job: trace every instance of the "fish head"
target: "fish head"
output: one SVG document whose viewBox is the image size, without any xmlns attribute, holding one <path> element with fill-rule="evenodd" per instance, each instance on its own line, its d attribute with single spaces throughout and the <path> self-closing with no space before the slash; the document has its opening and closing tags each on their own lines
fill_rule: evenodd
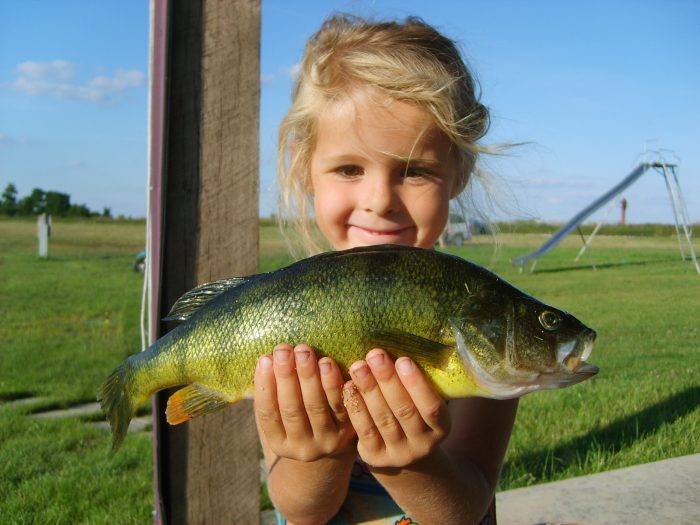
<svg viewBox="0 0 700 525">
<path fill-rule="evenodd" d="M 458 348 L 464 364 L 484 392 L 484 396 L 500 399 L 515 398 L 532 391 L 561 388 L 576 384 L 595 375 L 598 371 L 597 367 L 586 362 L 593 348 L 596 332 L 568 313 L 545 304 L 517 290 L 516 293 L 488 293 L 476 298 L 472 296 L 461 317 L 453 323 Z"/>
</svg>

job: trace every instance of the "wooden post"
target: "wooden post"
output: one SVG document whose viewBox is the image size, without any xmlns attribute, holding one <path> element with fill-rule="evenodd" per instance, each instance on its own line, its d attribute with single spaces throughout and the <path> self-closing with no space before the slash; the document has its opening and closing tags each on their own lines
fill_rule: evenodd
<svg viewBox="0 0 700 525">
<path fill-rule="evenodd" d="M 148 248 L 158 250 L 158 233 L 162 247 L 160 254 L 161 276 L 153 288 L 161 292 L 155 309 L 165 313 L 180 295 L 198 284 L 228 276 L 256 273 L 258 265 L 258 155 L 260 0 L 196 0 L 178 1 L 152 0 L 154 23 L 167 26 L 162 107 L 162 179 L 155 180 L 152 171 L 151 190 L 163 188 L 159 207 L 151 202 L 151 214 L 163 209 L 153 222 L 162 224 Z M 258 442 L 250 402 L 245 401 L 221 411 L 173 428 L 163 420 L 168 393 L 162 393 L 155 402 L 156 522 L 170 524 L 259 524 L 259 479 Z M 158 78 L 152 80 L 152 131 L 158 127 Z M 151 140 L 151 154 L 159 155 L 158 132 Z M 158 336 L 173 327 L 161 324 Z M 150 160 L 152 168 L 159 165 L 158 158 Z M 160 273 L 156 267 L 150 275 Z"/>
</svg>

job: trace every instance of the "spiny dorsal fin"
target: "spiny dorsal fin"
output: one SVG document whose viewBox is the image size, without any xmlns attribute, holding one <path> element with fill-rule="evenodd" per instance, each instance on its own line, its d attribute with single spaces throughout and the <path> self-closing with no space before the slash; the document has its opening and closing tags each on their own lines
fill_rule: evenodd
<svg viewBox="0 0 700 525">
<path fill-rule="evenodd" d="M 401 331 L 395 330 L 380 330 L 374 331 L 370 334 L 370 341 L 372 345 L 384 349 L 395 358 L 402 355 L 406 355 L 412 359 L 422 367 L 429 367 L 437 369 L 445 369 L 449 360 L 451 354 L 455 351 L 454 347 L 416 335 Z"/>
<path fill-rule="evenodd" d="M 235 277 L 223 279 L 203 284 L 196 287 L 182 295 L 174 304 L 168 314 L 164 319 L 166 321 L 185 321 L 195 312 L 202 307 L 207 304 L 226 291 L 239 286 L 257 276 L 249 276 L 247 277 Z"/>
</svg>

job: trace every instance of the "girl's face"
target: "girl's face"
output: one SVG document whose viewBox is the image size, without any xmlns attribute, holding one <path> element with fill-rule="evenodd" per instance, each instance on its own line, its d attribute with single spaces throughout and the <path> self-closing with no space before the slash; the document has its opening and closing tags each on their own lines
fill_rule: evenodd
<svg viewBox="0 0 700 525">
<path fill-rule="evenodd" d="M 450 198 L 457 193 L 458 161 L 450 141 L 434 124 L 426 112 L 410 102 L 385 100 L 384 104 L 337 102 L 330 104 L 321 114 L 318 122 L 316 146 L 312 154 L 310 168 L 316 220 L 321 231 L 336 250 L 368 245 L 391 244 L 432 248 L 446 225 Z"/>
</svg>

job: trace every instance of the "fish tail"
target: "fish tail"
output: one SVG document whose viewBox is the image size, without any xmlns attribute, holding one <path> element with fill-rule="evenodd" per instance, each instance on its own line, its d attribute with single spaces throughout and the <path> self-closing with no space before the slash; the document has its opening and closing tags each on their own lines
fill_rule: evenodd
<svg viewBox="0 0 700 525">
<path fill-rule="evenodd" d="M 99 389 L 97 398 L 109 421 L 113 436 L 112 451 L 116 452 L 120 447 L 126 436 L 130 422 L 138 406 L 138 401 L 133 394 L 134 370 L 132 359 L 127 359 L 113 371 Z"/>
</svg>

